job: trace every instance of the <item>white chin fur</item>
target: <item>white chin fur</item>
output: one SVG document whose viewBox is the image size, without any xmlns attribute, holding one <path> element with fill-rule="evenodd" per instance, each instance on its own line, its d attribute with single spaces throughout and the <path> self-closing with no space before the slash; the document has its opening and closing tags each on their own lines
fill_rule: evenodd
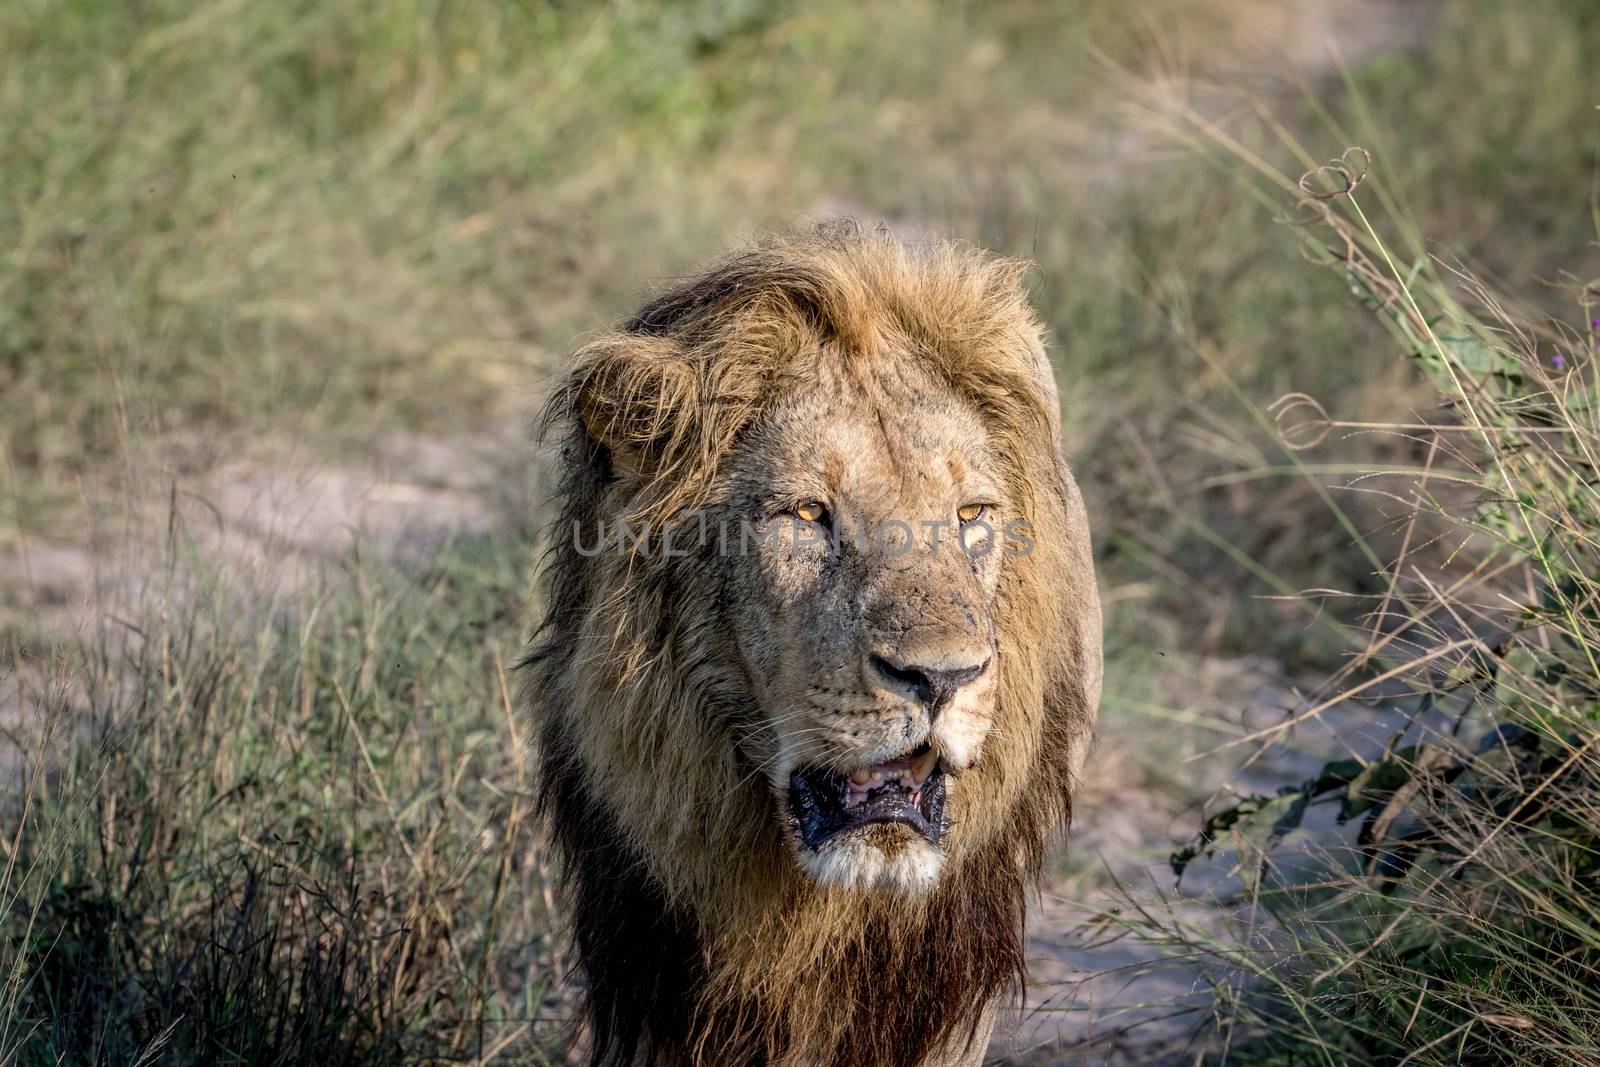
<svg viewBox="0 0 1600 1067">
<path fill-rule="evenodd" d="M 912 894 L 924 892 L 932 888 L 937 881 L 943 862 L 942 852 L 925 840 L 918 838 L 906 842 L 892 855 L 848 832 L 827 842 L 819 850 L 801 849 L 798 858 L 803 871 L 820 886 L 864 890 L 895 891 Z"/>
</svg>

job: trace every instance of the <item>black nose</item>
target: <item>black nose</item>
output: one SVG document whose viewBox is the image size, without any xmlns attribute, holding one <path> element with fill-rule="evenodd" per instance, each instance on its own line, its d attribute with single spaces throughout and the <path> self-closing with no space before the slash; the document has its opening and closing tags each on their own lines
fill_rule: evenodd
<svg viewBox="0 0 1600 1067">
<path fill-rule="evenodd" d="M 962 686 L 979 677 L 986 670 L 989 660 L 974 666 L 955 668 L 937 668 L 913 664 L 899 665 L 880 655 L 874 654 L 869 658 L 873 669 L 884 678 L 900 687 L 909 689 L 916 698 L 926 706 L 931 716 L 936 716 Z"/>
</svg>

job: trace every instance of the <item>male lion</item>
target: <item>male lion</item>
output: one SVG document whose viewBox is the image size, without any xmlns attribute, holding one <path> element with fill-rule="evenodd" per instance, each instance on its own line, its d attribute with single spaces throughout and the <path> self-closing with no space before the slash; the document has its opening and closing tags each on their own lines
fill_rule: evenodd
<svg viewBox="0 0 1600 1067">
<path fill-rule="evenodd" d="M 1059 451 L 1059 399 L 1017 265 L 953 243 L 916 242 L 836 224 L 809 235 L 771 239 L 725 259 L 578 351 L 546 415 L 562 439 L 559 516 L 542 576 L 546 613 L 528 660 L 526 699 L 537 720 L 541 808 L 564 868 L 594 1065 L 964 1065 L 981 1063 L 998 1004 L 1023 976 L 1024 897 L 1051 839 L 1063 825 L 1095 717 L 1101 678 L 1100 618 L 1084 507 Z"/>
</svg>

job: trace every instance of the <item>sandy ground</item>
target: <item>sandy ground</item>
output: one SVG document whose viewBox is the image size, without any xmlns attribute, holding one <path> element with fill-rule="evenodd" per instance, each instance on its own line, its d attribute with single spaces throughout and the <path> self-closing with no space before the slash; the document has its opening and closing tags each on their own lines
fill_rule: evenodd
<svg viewBox="0 0 1600 1067">
<path fill-rule="evenodd" d="M 1160 943 L 1125 934 L 1116 917 L 1188 924 L 1228 944 L 1260 944 L 1264 919 L 1236 902 L 1241 888 L 1228 852 L 1191 863 L 1180 884 L 1167 861 L 1174 848 L 1192 839 L 1201 821 L 1200 806 L 1127 785 L 1135 777 L 1127 749 L 1138 744 L 1138 731 L 1102 721 L 1109 738 L 1088 766 L 1069 848 L 1079 868 L 1093 861 L 1107 873 L 1099 887 L 1084 891 L 1088 878 L 1063 879 L 1045 890 L 1029 917 L 1030 980 L 1025 1007 L 992 1045 L 995 1062 L 1057 1067 L 1187 1064 L 1213 1050 L 1220 1036 L 1211 1024 L 1216 984 L 1244 987 L 1214 961 L 1176 956 Z M 1315 776 L 1329 760 L 1378 755 L 1408 720 L 1394 707 L 1350 703 L 1335 706 L 1296 727 L 1273 747 L 1221 747 L 1226 736 L 1200 747 L 1191 758 L 1199 778 L 1214 784 L 1208 811 L 1230 796 L 1270 795 Z M 1237 725 L 1241 734 L 1282 722 L 1307 704 L 1267 660 L 1206 663 L 1212 687 L 1186 710 Z M 1335 825 L 1331 805 L 1312 806 L 1300 830 L 1286 838 L 1282 846 L 1289 855 Z"/>
</svg>

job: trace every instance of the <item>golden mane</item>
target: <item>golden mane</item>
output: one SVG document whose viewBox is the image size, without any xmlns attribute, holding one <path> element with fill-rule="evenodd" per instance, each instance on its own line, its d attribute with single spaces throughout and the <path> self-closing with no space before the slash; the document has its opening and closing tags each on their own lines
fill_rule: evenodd
<svg viewBox="0 0 1600 1067">
<path fill-rule="evenodd" d="M 592 1064 L 912 1063 L 985 1033 L 986 1010 L 1023 979 L 1022 928 L 1026 887 L 1069 816 L 1074 781 L 1090 736 L 1100 684 L 1099 617 L 1084 509 L 1059 454 L 1058 402 L 1035 318 L 1020 282 L 1025 265 L 944 241 L 910 243 L 846 224 L 766 240 L 718 263 L 579 350 L 546 410 L 545 430 L 562 441 L 557 517 L 541 573 L 545 614 L 525 664 L 524 703 L 537 722 L 540 808 L 563 863 L 577 953 L 586 977 Z M 812 378 L 822 361 L 906 360 L 933 371 L 980 416 L 1038 538 L 1038 550 L 1007 562 L 994 617 L 1008 649 L 998 693 L 1018 727 L 992 739 L 975 786 L 981 797 L 938 886 L 922 898 L 901 898 L 821 889 L 802 879 L 771 828 L 771 799 L 730 742 L 727 724 L 738 703 L 684 632 L 718 595 L 702 563 L 650 552 L 582 553 L 567 531 L 626 520 L 665 530 L 717 494 L 727 458 L 767 407 Z M 918 976 L 888 997 L 881 976 Z"/>
<path fill-rule="evenodd" d="M 1054 435 L 1059 412 L 1039 338 L 1041 330 L 1019 281 L 1029 265 L 944 241 L 902 242 L 883 230 L 861 233 L 851 223 L 833 223 L 812 234 L 773 236 L 716 264 L 694 283 L 659 296 L 621 326 L 580 348 L 546 410 L 545 427 L 568 427 L 577 419 L 599 438 L 648 465 L 652 481 L 633 503 L 632 519 L 660 522 L 702 501 L 739 434 L 766 406 L 814 369 L 806 357 L 821 342 L 831 344 L 847 359 L 871 359 L 886 349 L 916 352 L 1010 444 Z"/>
</svg>

